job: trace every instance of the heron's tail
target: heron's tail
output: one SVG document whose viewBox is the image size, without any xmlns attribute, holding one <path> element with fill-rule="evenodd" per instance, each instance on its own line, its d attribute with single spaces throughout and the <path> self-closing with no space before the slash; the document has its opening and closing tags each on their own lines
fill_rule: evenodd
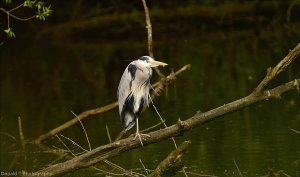
<svg viewBox="0 0 300 177">
<path fill-rule="evenodd" d="M 135 114 L 132 113 L 128 111 L 126 112 L 125 113 L 123 118 L 122 116 L 122 125 L 125 130 L 126 131 L 127 131 L 132 128 L 135 124 L 136 122 L 136 118 Z"/>
</svg>

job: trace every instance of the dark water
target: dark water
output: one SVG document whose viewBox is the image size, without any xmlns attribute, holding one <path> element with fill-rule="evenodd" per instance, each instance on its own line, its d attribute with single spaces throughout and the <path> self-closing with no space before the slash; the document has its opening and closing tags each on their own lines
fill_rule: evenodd
<svg viewBox="0 0 300 177">
<path fill-rule="evenodd" d="M 26 151 L 27 158 L 16 166 L 16 170 L 26 169 L 28 171 L 33 171 L 43 167 L 57 158 L 28 143 L 40 135 L 72 118 L 71 110 L 77 114 L 85 110 L 106 105 L 116 100 L 116 90 L 122 73 L 129 61 L 147 53 L 145 36 L 137 41 L 133 38 L 93 40 L 82 37 L 82 41 L 71 41 L 47 42 L 47 37 L 41 37 L 28 41 L 22 37 L 6 42 L 0 49 L 1 69 L 1 166 L 1 171 L 7 171 L 16 151 L 21 148 L 19 140 L 18 117 L 22 118 L 23 131 L 27 142 Z M 251 92 L 264 76 L 267 68 L 276 64 L 300 41 L 298 26 L 281 26 L 275 23 L 263 28 L 251 28 L 243 29 L 237 28 L 206 30 L 191 25 L 191 33 L 168 33 L 161 25 L 154 22 L 154 51 L 157 58 L 169 64 L 166 68 L 160 69 L 166 74 L 186 64 L 192 64 L 191 70 L 184 72 L 154 102 L 168 125 L 174 124 L 179 118 L 184 119 L 191 117 L 198 111 L 206 111 L 247 95 Z M 290 129 L 300 130 L 300 104 L 299 93 L 292 91 L 282 95 L 282 99 L 265 101 L 228 115 L 195 129 L 176 139 L 177 144 L 185 140 L 191 140 L 192 144 L 183 158 L 187 171 L 202 174 L 221 176 L 239 176 L 238 169 L 246 176 L 261 176 L 267 174 L 270 167 L 276 171 L 282 170 L 290 176 L 300 176 L 300 135 Z M 110 160 L 128 170 L 133 169 L 137 171 L 142 168 L 139 158 L 147 168 L 152 169 L 174 149 L 173 142 L 169 140 L 123 154 Z M 112 137 L 116 137 L 121 129 L 117 108 L 109 112 L 86 119 L 83 122 L 93 148 L 108 143 L 105 126 L 108 126 Z M 270 84 L 269 88 L 300 77 L 300 63 L 299 58 L 283 73 Z M 88 147 L 81 126 L 77 124 L 60 133 L 86 148 Z M 151 105 L 141 116 L 140 122 L 142 129 L 158 123 L 159 119 Z M 53 150 L 57 147 L 64 148 L 56 137 L 47 142 Z M 92 174 L 81 170 L 80 175 L 90 175 Z M 157 79 L 156 75 L 152 79 L 153 84 Z M 14 141 L 8 134 L 16 138 Z M 134 133 L 134 129 L 129 133 Z"/>
</svg>

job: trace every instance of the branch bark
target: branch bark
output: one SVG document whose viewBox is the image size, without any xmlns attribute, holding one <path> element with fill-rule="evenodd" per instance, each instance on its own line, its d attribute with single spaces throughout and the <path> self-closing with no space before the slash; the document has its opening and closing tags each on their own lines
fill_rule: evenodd
<svg viewBox="0 0 300 177">
<path fill-rule="evenodd" d="M 177 149 L 173 150 L 156 168 L 148 177 L 154 177 L 161 176 L 167 173 L 170 169 L 171 168 L 176 164 L 180 162 L 181 157 L 187 150 L 187 149 L 191 143 L 191 141 L 184 141 L 183 143 L 179 145 Z"/>
<path fill-rule="evenodd" d="M 251 105 L 264 100 L 267 101 L 271 100 L 273 98 L 280 98 L 280 95 L 288 91 L 292 90 L 299 89 L 300 78 L 299 78 L 292 81 L 285 83 L 274 88 L 269 90 L 264 90 L 265 87 L 262 87 L 262 90 L 255 90 L 247 96 L 237 100 L 211 110 L 204 113 L 199 113 L 191 117 L 184 121 L 178 120 L 178 122 L 169 127 L 152 132 L 147 135 L 151 136 L 144 136 L 143 139 L 144 146 L 155 143 L 174 137 L 181 135 L 185 132 L 200 126 L 218 118 L 229 113 L 234 112 Z M 127 138 L 105 145 L 101 146 L 86 153 L 65 162 L 59 163 L 48 167 L 37 172 L 50 175 L 47 176 L 60 176 L 63 174 L 68 173 L 81 168 L 84 168 L 97 163 L 107 158 L 112 157 L 124 152 L 141 147 L 140 143 L 138 139 Z M 281 72 L 286 69 L 289 64 L 298 57 L 300 48 L 300 42 L 289 54 L 272 69 L 267 73 L 278 73 L 270 80 L 267 83 L 270 81 Z M 287 63 L 286 67 L 280 67 L 282 63 Z"/>
<path fill-rule="evenodd" d="M 289 66 L 299 54 L 300 52 L 300 44 L 298 44 L 294 49 L 289 52 L 287 56 L 276 65 L 274 69 L 270 68 L 272 67 L 268 68 L 267 73 L 265 77 L 259 85 L 255 88 L 255 92 L 261 92 L 270 81 L 272 80 Z"/>
</svg>

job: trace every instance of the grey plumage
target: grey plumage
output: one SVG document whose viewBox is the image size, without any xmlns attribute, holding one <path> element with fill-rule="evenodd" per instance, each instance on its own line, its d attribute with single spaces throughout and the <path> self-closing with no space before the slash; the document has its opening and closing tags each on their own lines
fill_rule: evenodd
<svg viewBox="0 0 300 177">
<path fill-rule="evenodd" d="M 149 97 L 150 81 L 152 74 L 152 68 L 149 66 L 144 66 L 140 60 L 135 60 L 130 63 L 125 70 L 122 76 L 118 90 L 119 110 L 121 122 L 123 127 L 126 131 L 133 127 L 135 123 L 137 116 L 139 116 L 144 105 L 148 105 L 149 101 Z"/>
<path fill-rule="evenodd" d="M 120 118 L 122 125 L 125 130 L 126 131 L 132 128 L 135 124 L 144 106 L 145 105 L 149 106 L 149 90 L 151 86 L 150 81 L 152 74 L 152 67 L 168 65 L 165 63 L 156 61 L 152 58 L 148 56 L 144 56 L 139 59 L 132 61 L 126 68 L 121 78 L 118 89 L 118 94 L 117 92 L 118 98 Z M 137 125 L 137 134 L 138 132 L 138 123 Z"/>
</svg>

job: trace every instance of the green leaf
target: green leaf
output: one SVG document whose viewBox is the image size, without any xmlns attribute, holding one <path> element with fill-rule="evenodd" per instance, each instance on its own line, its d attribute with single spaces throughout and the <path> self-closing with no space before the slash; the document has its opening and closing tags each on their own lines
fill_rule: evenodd
<svg viewBox="0 0 300 177">
<path fill-rule="evenodd" d="M 35 17 L 40 20 L 45 20 L 45 17 L 42 13 L 38 12 Z"/>
<path fill-rule="evenodd" d="M 16 37 L 13 31 L 11 30 L 13 29 L 9 27 L 8 29 L 4 30 L 4 31 L 7 35 L 8 38 L 15 38 Z"/>
<path fill-rule="evenodd" d="M 51 8 L 50 10 L 51 6 L 50 4 L 48 7 L 43 7 L 43 13 L 45 17 L 51 16 L 50 15 L 52 12 Z"/>
<path fill-rule="evenodd" d="M 51 8 L 51 5 L 50 5 L 47 7 L 43 6 L 40 10 L 39 8 L 38 11 L 35 17 L 40 20 L 45 20 L 45 18 L 51 15 L 52 11 L 50 8 Z"/>
<path fill-rule="evenodd" d="M 38 11 L 41 11 L 43 6 L 44 6 L 45 3 L 42 1 L 38 1 L 38 2 L 35 6 L 37 7 Z"/>
<path fill-rule="evenodd" d="M 36 0 L 32 1 L 31 0 L 27 0 L 25 1 L 23 6 L 26 7 L 33 8 L 35 6 Z"/>
</svg>

